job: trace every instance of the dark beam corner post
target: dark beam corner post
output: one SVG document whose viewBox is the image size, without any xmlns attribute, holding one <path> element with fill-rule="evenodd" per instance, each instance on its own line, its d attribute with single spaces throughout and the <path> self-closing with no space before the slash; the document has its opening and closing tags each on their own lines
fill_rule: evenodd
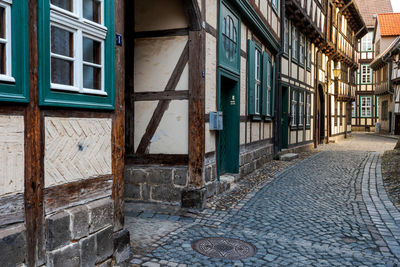
<svg viewBox="0 0 400 267">
<path fill-rule="evenodd" d="M 205 192 L 203 174 L 205 151 L 205 79 L 204 75 L 205 65 L 204 55 L 205 51 L 205 33 L 201 26 L 201 15 L 197 1 L 191 0 L 184 0 L 184 6 L 185 10 L 190 19 L 189 42 L 189 110 L 188 154 L 188 169 L 189 185 L 187 189 L 182 192 L 181 206 L 187 208 L 204 208 L 205 202 Z"/>
</svg>

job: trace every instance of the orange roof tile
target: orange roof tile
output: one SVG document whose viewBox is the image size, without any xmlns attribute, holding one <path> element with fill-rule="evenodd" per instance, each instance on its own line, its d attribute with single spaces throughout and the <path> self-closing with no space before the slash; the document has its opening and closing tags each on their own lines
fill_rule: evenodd
<svg viewBox="0 0 400 267">
<path fill-rule="evenodd" d="M 380 29 L 380 32 L 381 36 L 395 36 L 400 35 L 400 13 L 387 13 L 385 14 L 378 14 L 378 21 Z"/>
</svg>

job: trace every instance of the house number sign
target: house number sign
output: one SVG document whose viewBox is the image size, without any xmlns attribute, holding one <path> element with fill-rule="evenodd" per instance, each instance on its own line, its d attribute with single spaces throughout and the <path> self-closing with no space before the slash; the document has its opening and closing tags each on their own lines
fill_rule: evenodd
<svg viewBox="0 0 400 267">
<path fill-rule="evenodd" d="M 230 105 L 235 105 L 235 97 L 233 94 L 230 102 Z"/>
</svg>

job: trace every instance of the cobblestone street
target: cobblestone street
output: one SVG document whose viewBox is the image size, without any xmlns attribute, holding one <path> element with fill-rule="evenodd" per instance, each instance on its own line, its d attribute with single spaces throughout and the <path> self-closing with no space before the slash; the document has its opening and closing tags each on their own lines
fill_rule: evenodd
<svg viewBox="0 0 400 267">
<path fill-rule="evenodd" d="M 231 208 L 224 210 L 216 208 L 199 212 L 174 210 L 168 214 L 157 211 L 138 212 L 134 207 L 134 203 L 127 203 L 126 224 L 131 233 L 134 256 L 130 262 L 132 266 L 284 266 L 292 265 L 301 266 L 398 266 L 400 262 L 400 212 L 390 203 L 382 184 L 380 154 L 385 150 L 393 148 L 396 140 L 367 134 L 353 134 L 352 138 L 333 144 L 322 146 L 322 151 L 294 164 L 259 184 L 248 194 Z M 226 237 L 239 239 L 253 244 L 257 250 L 255 255 L 246 259 L 231 261 L 203 256 L 192 249 L 192 242 L 205 237 Z"/>
</svg>

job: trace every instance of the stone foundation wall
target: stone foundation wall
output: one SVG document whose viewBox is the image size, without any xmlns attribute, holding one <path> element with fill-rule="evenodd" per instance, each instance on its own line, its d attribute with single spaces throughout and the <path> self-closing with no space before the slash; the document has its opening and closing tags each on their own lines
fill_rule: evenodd
<svg viewBox="0 0 400 267">
<path fill-rule="evenodd" d="M 4 228 L 0 228 L 0 261 L 3 266 L 25 266 L 27 253 L 27 247 L 26 230 L 25 226 L 22 222 L 21 224 L 16 224 Z"/>
<path fill-rule="evenodd" d="M 162 167 L 164 166 L 127 166 L 125 169 L 125 199 L 130 200 L 156 202 L 165 202 L 179 204 L 181 200 L 182 191 L 187 187 L 188 181 L 188 168 L 184 166 Z"/>
<path fill-rule="evenodd" d="M 111 266 L 114 249 L 113 214 L 113 203 L 110 198 L 106 198 L 83 205 L 68 209 L 46 217 L 45 232 L 46 248 L 46 266 Z"/>
</svg>

